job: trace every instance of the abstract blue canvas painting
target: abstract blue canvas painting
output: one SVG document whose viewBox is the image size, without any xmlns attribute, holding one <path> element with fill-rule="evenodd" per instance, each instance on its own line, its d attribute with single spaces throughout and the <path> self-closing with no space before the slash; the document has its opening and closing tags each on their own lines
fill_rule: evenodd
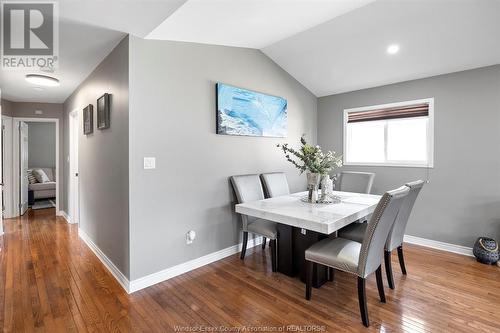
<svg viewBox="0 0 500 333">
<path fill-rule="evenodd" d="M 217 83 L 216 87 L 217 95 L 217 134 L 248 136 L 286 137 L 287 133 L 287 100 L 283 98 L 257 92 L 220 83 Z"/>
</svg>

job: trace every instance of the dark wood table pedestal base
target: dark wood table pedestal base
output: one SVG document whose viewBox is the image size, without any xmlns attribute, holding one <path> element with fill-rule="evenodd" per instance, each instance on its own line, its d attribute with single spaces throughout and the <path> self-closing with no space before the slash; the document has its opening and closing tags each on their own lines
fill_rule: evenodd
<svg viewBox="0 0 500 333">
<path fill-rule="evenodd" d="M 305 250 L 315 243 L 329 236 L 320 233 L 282 224 L 278 224 L 278 272 L 279 272 L 292 277 L 300 276 L 301 281 L 305 283 Z M 324 266 L 316 264 L 313 273 L 313 279 L 312 286 L 318 288 L 328 280 L 328 269 Z"/>
</svg>

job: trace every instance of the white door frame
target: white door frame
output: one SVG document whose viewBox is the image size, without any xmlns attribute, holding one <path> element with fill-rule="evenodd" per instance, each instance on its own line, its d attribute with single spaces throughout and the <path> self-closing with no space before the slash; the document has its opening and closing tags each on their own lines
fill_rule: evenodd
<svg viewBox="0 0 500 333">
<path fill-rule="evenodd" d="M 12 185 L 13 178 L 12 174 L 13 170 L 13 147 L 12 138 L 13 140 L 12 130 L 13 118 L 11 117 L 2 115 L 2 125 L 4 128 L 4 135 L 2 143 L 4 152 L 2 164 L 4 177 L 3 182 L 4 182 L 3 191 L 3 198 L 5 206 L 4 214 L 4 218 L 10 218 L 15 216 L 13 211 L 15 211 L 13 202 L 14 192 L 13 183 Z"/>
<path fill-rule="evenodd" d="M 69 222 L 72 223 L 79 224 L 79 178 L 74 176 L 74 174 L 79 172 L 79 162 L 78 158 L 79 140 L 80 113 L 77 108 L 69 113 L 69 125 L 68 129 L 69 145 L 69 183 L 67 187 L 69 189 L 68 194 L 68 208 Z"/>
<path fill-rule="evenodd" d="M 35 118 L 13 117 L 13 151 L 18 152 L 19 150 L 19 122 L 54 122 L 56 126 L 55 132 L 56 130 L 56 215 L 61 215 L 60 208 L 60 168 L 61 162 L 60 164 L 59 125 L 59 118 Z M 20 184 L 19 179 L 19 154 L 15 152 L 13 155 L 13 182 L 12 182 L 15 193 L 19 193 L 19 188 Z M 18 195 L 14 195 L 13 202 L 14 202 L 15 216 L 19 216 L 20 212 L 19 207 L 19 199 Z"/>
</svg>

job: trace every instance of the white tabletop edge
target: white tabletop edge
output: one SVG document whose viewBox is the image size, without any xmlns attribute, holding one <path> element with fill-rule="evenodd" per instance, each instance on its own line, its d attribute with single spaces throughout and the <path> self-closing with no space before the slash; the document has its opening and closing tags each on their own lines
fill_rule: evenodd
<svg viewBox="0 0 500 333">
<path fill-rule="evenodd" d="M 357 196 L 367 198 L 373 200 L 373 204 L 366 204 L 364 208 L 357 211 L 349 215 L 343 217 L 336 220 L 321 222 L 316 221 L 289 214 L 277 213 L 260 207 L 256 207 L 255 203 L 265 202 L 270 203 L 278 198 L 265 199 L 236 205 L 234 210 L 238 213 L 268 220 L 288 225 L 313 231 L 325 234 L 330 234 L 351 223 L 365 217 L 373 212 L 381 196 L 377 195 L 358 194 L 346 192 L 335 192 L 338 194 Z M 306 192 L 301 192 L 299 193 L 295 193 L 284 197 L 298 198 Z M 327 206 L 335 209 L 335 204 Z M 322 207 L 319 205 L 314 205 L 317 207 Z M 308 208 L 306 205 L 304 209 Z"/>
</svg>

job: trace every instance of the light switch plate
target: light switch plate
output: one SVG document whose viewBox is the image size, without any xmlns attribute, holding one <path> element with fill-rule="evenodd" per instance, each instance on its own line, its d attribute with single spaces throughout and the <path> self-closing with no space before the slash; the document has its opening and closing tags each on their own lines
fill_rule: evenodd
<svg viewBox="0 0 500 333">
<path fill-rule="evenodd" d="M 144 169 L 155 169 L 156 167 L 155 165 L 156 159 L 155 157 L 144 157 Z"/>
</svg>

